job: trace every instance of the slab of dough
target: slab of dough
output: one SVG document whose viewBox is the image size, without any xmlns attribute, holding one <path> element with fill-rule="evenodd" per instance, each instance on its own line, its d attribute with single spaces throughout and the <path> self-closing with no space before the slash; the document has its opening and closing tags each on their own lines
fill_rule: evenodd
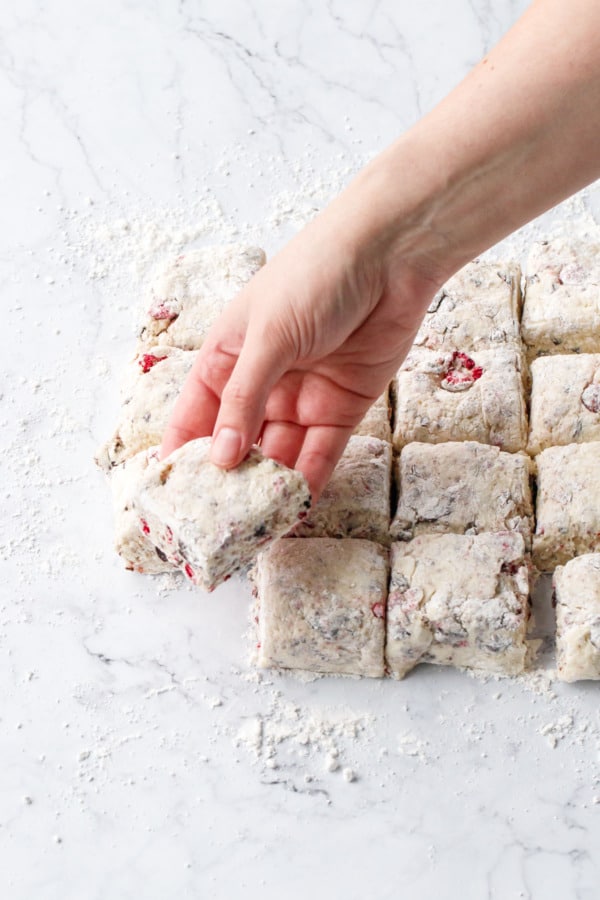
<svg viewBox="0 0 600 900">
<path fill-rule="evenodd" d="M 526 654 L 526 628 L 529 611 L 529 576 L 523 539 L 520 534 L 505 532 L 472 536 L 451 534 L 441 535 L 422 535 L 407 543 L 394 543 L 391 548 L 391 576 L 387 618 L 386 661 L 390 674 L 396 678 L 403 678 L 411 668 L 422 662 L 471 668 L 506 674 L 516 674 L 523 671 Z"/>
<path fill-rule="evenodd" d="M 127 569 L 146 574 L 157 574 L 174 570 L 173 565 L 169 563 L 164 553 L 152 543 L 139 527 L 139 517 L 133 506 L 133 502 L 138 490 L 140 481 L 148 466 L 158 462 L 158 447 L 152 447 L 131 457 L 112 469 L 110 479 L 113 500 L 115 535 L 115 549 L 124 561 Z"/>
<path fill-rule="evenodd" d="M 122 394 L 122 404 L 116 429 L 112 437 L 99 449 L 96 460 L 99 466 L 107 471 L 138 452 L 161 442 L 163 434 L 184 382 L 198 353 L 165 346 L 150 352 L 140 353 L 127 368 Z"/>
<path fill-rule="evenodd" d="M 435 350 L 450 350 L 457 349 L 469 352 L 506 345 L 521 349 L 521 343 L 519 323 L 521 310 L 520 269 L 516 262 L 490 263 L 475 260 L 463 268 L 444 285 L 433 300 L 414 341 L 415 345 Z"/>
<path fill-rule="evenodd" d="M 377 541 L 384 544 L 389 542 L 392 449 L 389 443 L 371 437 L 353 436 L 318 501 L 304 520 L 298 523 L 291 534 L 295 537 L 349 537 Z"/>
<path fill-rule="evenodd" d="M 462 351 L 442 352 L 413 348 L 397 374 L 394 384 L 395 416 L 393 440 L 396 451 L 412 441 L 432 443 L 470 440 L 498 446 L 505 451 L 516 452 L 525 448 L 527 440 L 527 417 L 524 391 L 523 358 L 518 351 L 501 346 L 495 350 L 482 350 L 470 356 Z"/>
<path fill-rule="evenodd" d="M 483 532 L 516 531 L 522 535 L 528 549 L 531 545 L 533 514 L 531 487 L 532 462 L 525 453 L 510 454 L 491 446 L 472 442 L 450 442 L 442 444 L 411 443 L 404 447 L 395 464 L 398 505 L 390 530 L 394 539 L 409 540 L 424 533 L 458 533 L 477 534 Z"/>
<path fill-rule="evenodd" d="M 522 337 L 527 347 L 530 358 L 543 354 L 579 352 L 600 353 L 600 244 L 591 242 L 574 242 L 563 239 L 535 243 L 529 254 L 522 321 Z"/>
<path fill-rule="evenodd" d="M 390 421 L 391 411 L 389 389 L 386 389 L 382 395 L 373 403 L 355 430 L 353 434 L 374 437 L 384 441 L 391 442 L 391 430 Z"/>
<path fill-rule="evenodd" d="M 556 569 L 553 579 L 557 629 L 556 634 L 557 666 L 559 679 L 570 682 L 586 679 L 600 680 L 600 553 L 583 555 Z"/>
<path fill-rule="evenodd" d="M 208 330 L 228 303 L 266 262 L 264 251 L 257 247 L 234 244 L 192 250 L 167 261 L 154 273 L 150 284 L 148 305 L 139 336 L 142 349 L 168 345 L 187 350 L 199 349 Z"/>
<path fill-rule="evenodd" d="M 170 562 L 182 570 L 193 582 L 210 591 L 233 573 L 246 567 L 265 544 L 285 534 L 310 508 L 310 495 L 307 483 L 301 474 L 263 456 L 256 447 L 237 468 L 225 471 L 209 461 L 211 438 L 201 438 L 189 442 L 155 465 L 149 466 L 143 476 L 133 503 L 141 529 Z"/>
<path fill-rule="evenodd" d="M 388 551 L 374 543 L 361 540 L 316 538 L 303 540 L 281 540 L 258 557 L 253 576 L 257 601 L 259 638 L 258 664 L 262 667 L 277 667 L 317 672 L 382 677 L 384 672 L 385 611 L 388 576 Z"/>
<path fill-rule="evenodd" d="M 600 354 L 562 354 L 534 359 L 531 365 L 532 386 L 528 451 L 534 455 L 547 447 L 592 441 L 600 441 Z"/>
<path fill-rule="evenodd" d="M 558 565 L 564 564 L 572 558 L 586 553 L 600 551 L 600 442 L 547 448 L 536 457 L 537 476 L 536 527 L 533 539 L 533 560 L 539 571 L 551 571 Z"/>
</svg>

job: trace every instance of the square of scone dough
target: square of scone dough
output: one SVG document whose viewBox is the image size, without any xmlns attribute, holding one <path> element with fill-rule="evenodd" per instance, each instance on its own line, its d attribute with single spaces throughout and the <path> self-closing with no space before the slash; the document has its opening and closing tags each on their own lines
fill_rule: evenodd
<svg viewBox="0 0 600 900">
<path fill-rule="evenodd" d="M 393 437 L 394 448 L 398 451 L 406 444 L 415 441 L 433 443 L 470 440 L 497 446 L 506 451 L 513 452 L 525 449 L 527 438 L 527 414 L 524 391 L 523 357 L 519 351 L 500 346 L 494 350 L 482 350 L 469 355 L 462 351 L 436 351 L 413 347 L 396 376 L 393 387 L 395 410 Z"/>
<path fill-rule="evenodd" d="M 391 549 L 391 574 L 387 613 L 386 662 L 390 675 L 402 679 L 410 669 L 423 662 L 479 669 L 502 674 L 516 674 L 523 671 L 526 655 L 526 630 L 529 613 L 529 570 L 522 535 L 511 532 L 474 535 L 422 535 L 407 543 L 393 543 Z"/>
<path fill-rule="evenodd" d="M 600 440 L 600 354 L 562 354 L 536 358 L 531 365 L 532 387 L 530 407 L 530 428 L 528 450 L 533 456 L 547 447 Z"/>
<path fill-rule="evenodd" d="M 148 307 L 139 333 L 140 344 L 144 347 L 171 345 L 187 350 L 199 349 L 208 330 L 227 304 L 266 262 L 264 251 L 257 247 L 234 244 L 196 249 L 165 261 L 154 274 L 150 282 Z"/>
<path fill-rule="evenodd" d="M 475 260 L 464 267 L 450 279 L 435 296 L 425 316 L 413 344 L 435 350 L 446 349 L 459 349 L 467 352 L 507 345 L 520 348 L 521 274 L 519 265 L 512 262 L 492 263 Z"/>
<path fill-rule="evenodd" d="M 556 569 L 553 578 L 554 600 L 556 607 L 556 645 L 558 678 L 563 681 L 570 682 L 587 679 L 600 680 L 600 553 L 581 555 Z"/>
<path fill-rule="evenodd" d="M 575 242 L 563 239 L 534 243 L 529 254 L 521 328 L 522 337 L 530 358 L 543 354 L 581 352 L 600 353 L 600 244 L 592 242 Z"/>
<path fill-rule="evenodd" d="M 525 453 L 507 453 L 495 447 L 474 442 L 450 442 L 441 444 L 412 443 L 405 446 L 394 465 L 398 499 L 397 509 L 390 528 L 392 539 L 409 540 L 421 534 L 432 533 L 478 534 L 484 532 L 515 531 L 523 536 L 526 548 L 530 548 L 533 525 L 533 511 L 531 485 L 533 464 Z"/>
<path fill-rule="evenodd" d="M 375 543 L 363 540 L 316 538 L 302 541 L 287 540 L 279 541 L 259 556 L 252 572 L 256 600 L 259 638 L 258 663 L 261 667 L 278 667 L 324 673 L 382 677 L 384 673 L 385 614 L 388 579 L 388 551 Z"/>
<path fill-rule="evenodd" d="M 391 425 L 390 421 L 391 413 L 389 388 L 386 389 L 367 411 L 365 415 L 354 431 L 354 435 L 368 436 L 378 438 L 384 441 L 391 442 Z"/>
<path fill-rule="evenodd" d="M 291 537 L 315 537 L 356 538 L 387 543 L 389 539 L 392 450 L 391 444 L 372 437 L 352 436 L 327 485 L 306 518 L 297 524 L 291 533 Z"/>
<path fill-rule="evenodd" d="M 152 447 L 129 458 L 111 470 L 110 477 L 110 486 L 112 494 L 114 514 L 115 548 L 125 563 L 127 569 L 146 574 L 157 574 L 174 570 L 173 565 L 169 563 L 165 554 L 148 539 L 139 527 L 139 516 L 133 506 L 133 501 L 139 487 L 140 480 L 147 467 L 158 462 L 158 447 Z"/>
<path fill-rule="evenodd" d="M 533 562 L 540 571 L 550 571 L 574 557 L 587 553 L 600 551 L 600 442 L 573 444 L 545 449 L 535 459 L 537 474 L 536 526 L 533 538 Z"/>
<path fill-rule="evenodd" d="M 303 474 L 265 457 L 257 447 L 234 469 L 224 471 L 209 460 L 211 438 L 205 437 L 188 442 L 155 465 L 149 466 L 143 475 L 133 502 L 141 530 L 171 563 L 183 571 L 192 582 L 210 591 L 233 573 L 246 567 L 265 544 L 285 534 L 299 518 L 304 516 L 310 506 L 310 492 Z"/>
<path fill-rule="evenodd" d="M 122 390 L 122 402 L 117 426 L 113 435 L 100 449 L 96 457 L 97 464 L 106 471 L 142 450 L 161 442 L 163 434 L 180 392 L 196 358 L 198 351 L 185 351 L 171 347 L 162 347 L 140 353 L 127 367 Z"/>
</svg>

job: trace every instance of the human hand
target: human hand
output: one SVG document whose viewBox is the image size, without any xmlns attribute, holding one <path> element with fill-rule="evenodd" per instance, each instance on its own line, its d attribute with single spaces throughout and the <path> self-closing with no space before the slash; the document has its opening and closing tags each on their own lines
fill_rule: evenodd
<svg viewBox="0 0 600 900">
<path fill-rule="evenodd" d="M 393 377 L 409 348 L 436 285 L 390 251 L 379 230 L 365 222 L 373 219 L 373 191 L 363 192 L 361 184 L 349 190 L 284 248 L 233 300 L 207 336 L 176 405 L 162 443 L 163 456 L 192 438 L 213 434 L 212 461 L 225 468 L 235 467 L 244 457 L 253 442 L 259 440 L 264 454 L 304 473 L 316 498 L 320 494 L 357 423 Z M 368 201 L 361 211 L 359 195 Z"/>
</svg>

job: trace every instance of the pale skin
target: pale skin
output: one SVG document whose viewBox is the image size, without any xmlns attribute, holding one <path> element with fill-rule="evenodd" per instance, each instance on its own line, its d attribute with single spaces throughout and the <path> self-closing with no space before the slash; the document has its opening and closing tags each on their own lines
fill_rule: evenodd
<svg viewBox="0 0 600 900">
<path fill-rule="evenodd" d="M 191 439 L 212 434 L 211 460 L 224 468 L 236 467 L 257 439 L 267 455 L 305 473 L 315 499 L 323 489 L 355 426 L 392 378 L 404 358 L 436 289 L 465 263 L 531 219 L 600 176 L 600 3 L 594 0 L 537 0 L 504 38 L 443 102 L 373 161 L 321 214 L 262 269 L 231 303 L 209 333 L 181 393 L 163 438 L 162 456 Z"/>
</svg>

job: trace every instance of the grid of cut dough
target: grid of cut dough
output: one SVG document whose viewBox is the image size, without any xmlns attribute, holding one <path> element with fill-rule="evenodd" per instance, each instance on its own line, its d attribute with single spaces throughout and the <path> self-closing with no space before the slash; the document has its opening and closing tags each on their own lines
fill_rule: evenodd
<svg viewBox="0 0 600 900">
<path fill-rule="evenodd" d="M 254 576 L 260 636 L 259 664 L 324 672 L 401 677 L 420 661 L 514 673 L 523 669 L 531 560 L 542 572 L 557 569 L 555 589 L 568 613 L 558 630 L 559 678 L 597 677 L 593 663 L 577 666 L 573 648 L 581 639 L 568 630 L 573 618 L 575 579 L 564 581 L 570 565 L 590 585 L 596 568 L 579 563 L 600 547 L 600 360 L 600 246 L 553 241 L 532 247 L 522 300 L 518 265 L 473 261 L 449 281 L 432 302 L 411 351 L 391 385 L 361 421 L 320 502 L 301 525 L 257 559 Z M 118 549 L 130 569 L 156 573 L 168 565 L 134 530 L 131 506 L 133 472 L 145 472 L 151 458 L 147 448 L 159 442 L 171 409 L 203 336 L 229 296 L 264 262 L 263 252 L 250 247 L 221 253 L 194 252 L 163 267 L 151 288 L 151 300 L 140 336 L 140 353 L 130 368 L 119 425 L 98 458 L 112 472 Z M 390 599 L 368 572 L 382 567 L 392 575 Z M 532 506 L 532 471 L 538 480 L 535 521 Z M 581 609 L 592 616 L 593 601 L 585 601 Z"/>
</svg>

